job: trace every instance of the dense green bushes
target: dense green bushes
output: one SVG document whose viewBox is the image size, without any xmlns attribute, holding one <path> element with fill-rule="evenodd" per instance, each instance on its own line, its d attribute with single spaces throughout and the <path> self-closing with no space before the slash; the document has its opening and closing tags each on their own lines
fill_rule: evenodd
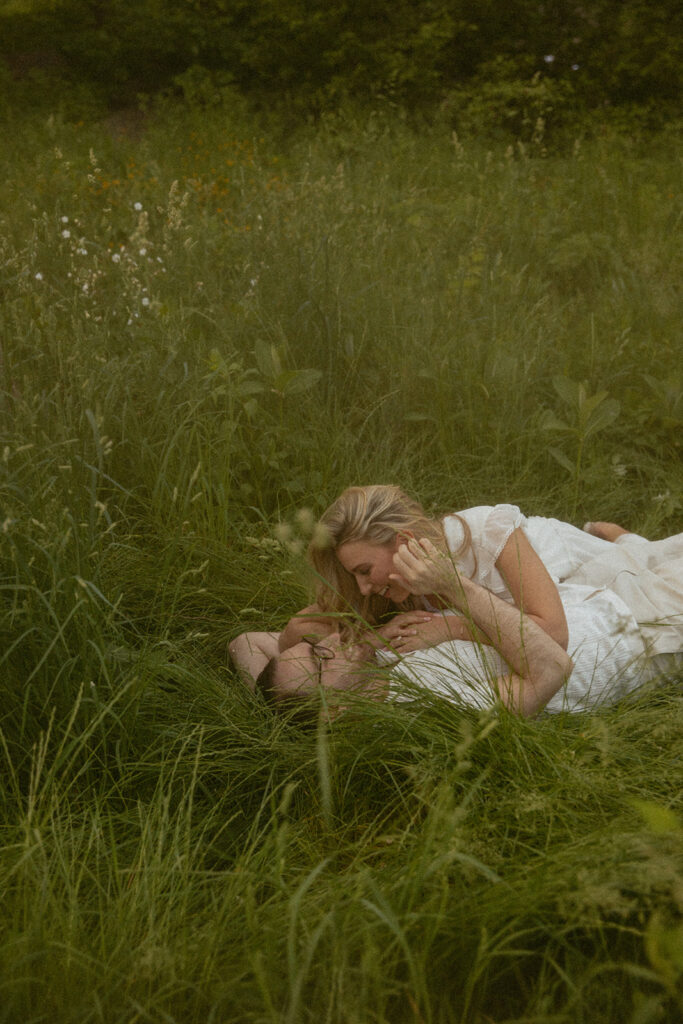
<svg viewBox="0 0 683 1024">
<path fill-rule="evenodd" d="M 448 93 L 486 79 L 492 67 L 507 82 L 527 83 L 538 73 L 551 82 L 571 83 L 573 103 L 591 107 L 605 103 L 668 104 L 678 100 L 682 59 L 679 5 L 672 0 L 599 0 L 587 6 L 569 0 L 541 4 L 527 0 L 430 0 L 418 4 L 412 0 L 319 0 L 313 3 L 300 0 L 141 0 L 133 5 L 127 0 L 26 0 L 3 5 L 0 50 L 19 77 L 31 68 L 39 74 L 87 81 L 107 102 L 129 102 L 168 86 L 192 65 L 228 76 L 242 91 L 268 101 L 285 94 L 316 110 L 345 98 L 382 93 L 407 106 L 432 105 Z"/>
</svg>

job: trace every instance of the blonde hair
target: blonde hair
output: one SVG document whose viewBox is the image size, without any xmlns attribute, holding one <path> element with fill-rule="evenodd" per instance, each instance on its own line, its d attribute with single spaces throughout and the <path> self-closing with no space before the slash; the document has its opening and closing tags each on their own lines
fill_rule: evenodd
<svg viewBox="0 0 683 1024">
<path fill-rule="evenodd" d="M 409 532 L 418 539 L 428 538 L 441 550 L 448 550 L 441 520 L 428 517 L 420 503 L 394 485 L 353 486 L 345 490 L 322 515 L 308 551 L 308 558 L 317 576 L 316 604 L 324 611 L 345 618 L 350 616 L 370 625 L 378 625 L 387 614 L 397 611 L 397 606 L 387 598 L 377 594 L 364 596 L 360 593 L 354 576 L 343 567 L 337 557 L 337 551 L 344 544 L 361 541 L 378 545 L 390 545 L 402 532 Z M 459 550 L 452 553 L 457 557 L 471 545 L 471 535 L 467 524 L 460 518 L 466 536 Z M 425 607 L 419 597 L 411 596 L 399 606 L 403 610 Z"/>
</svg>

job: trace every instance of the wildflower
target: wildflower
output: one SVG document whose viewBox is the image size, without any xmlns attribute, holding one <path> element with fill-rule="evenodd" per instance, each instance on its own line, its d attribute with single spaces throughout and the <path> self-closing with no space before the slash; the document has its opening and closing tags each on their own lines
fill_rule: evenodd
<svg viewBox="0 0 683 1024">
<path fill-rule="evenodd" d="M 311 541 L 311 547 L 317 549 L 324 549 L 332 546 L 332 537 L 327 527 L 323 523 L 318 523 L 314 526 Z"/>
<path fill-rule="evenodd" d="M 69 224 L 69 220 L 68 216 L 62 216 L 61 218 L 61 222 L 65 224 Z"/>
<path fill-rule="evenodd" d="M 626 476 L 627 472 L 627 467 L 622 461 L 619 455 L 614 455 L 612 458 L 612 469 L 614 474 L 618 477 L 622 477 Z"/>
<path fill-rule="evenodd" d="M 71 237 L 71 233 L 68 229 L 64 229 L 63 231 L 62 229 L 61 236 L 65 239 L 67 239 Z"/>
<path fill-rule="evenodd" d="M 580 66 L 578 63 L 575 63 L 571 65 L 571 70 L 574 71 L 575 71 L 579 70 Z"/>
<path fill-rule="evenodd" d="M 116 263 L 120 262 L 121 256 L 117 253 L 113 253 L 111 259 L 112 257 L 112 261 Z"/>
<path fill-rule="evenodd" d="M 297 510 L 295 517 L 298 524 L 304 533 L 311 533 L 315 525 L 315 518 L 311 509 L 307 507 L 304 507 Z"/>
<path fill-rule="evenodd" d="M 555 56 L 551 54 L 550 54 L 543 56 L 543 59 L 545 63 L 550 65 L 551 64 L 555 61 Z"/>
<path fill-rule="evenodd" d="M 139 251 L 139 255 L 144 256 L 147 254 L 147 249 L 144 247 L 142 247 Z"/>
<path fill-rule="evenodd" d="M 76 250 L 77 254 L 78 254 L 86 256 L 88 254 L 86 249 L 84 247 L 80 247 Z"/>
<path fill-rule="evenodd" d="M 139 212 L 143 209 L 142 205 L 143 204 L 138 201 L 133 204 L 133 206 L 134 210 Z"/>
<path fill-rule="evenodd" d="M 35 275 L 35 280 L 40 281 L 44 280 L 43 279 L 43 275 L 41 272 L 37 272 Z"/>
<path fill-rule="evenodd" d="M 277 538 L 282 544 L 286 544 L 291 539 L 292 533 L 292 528 L 289 523 L 276 523 L 273 532 Z"/>
<path fill-rule="evenodd" d="M 145 296 L 142 299 L 142 305 L 145 307 L 149 307 L 150 303 L 150 301 L 149 297 Z"/>
</svg>

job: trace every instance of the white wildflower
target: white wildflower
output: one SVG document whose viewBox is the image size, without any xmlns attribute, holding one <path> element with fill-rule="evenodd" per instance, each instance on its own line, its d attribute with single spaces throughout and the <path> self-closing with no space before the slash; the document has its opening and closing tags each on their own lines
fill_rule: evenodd
<svg viewBox="0 0 683 1024">
<path fill-rule="evenodd" d="M 44 280 L 43 279 L 43 275 L 41 272 L 37 272 L 35 275 L 35 280 L 40 281 Z"/>
<path fill-rule="evenodd" d="M 278 541 L 285 543 L 291 539 L 292 535 L 292 528 L 290 524 L 286 522 L 281 522 L 276 524 L 273 531 Z"/>
<path fill-rule="evenodd" d="M 71 233 L 68 229 L 64 229 L 63 231 L 62 229 L 61 236 L 65 239 L 67 239 L 71 237 Z"/>
<path fill-rule="evenodd" d="M 311 509 L 307 507 L 301 507 L 295 514 L 295 518 L 299 526 L 304 533 L 311 533 L 315 525 L 315 518 Z"/>
<path fill-rule="evenodd" d="M 112 261 L 116 263 L 120 262 L 121 256 L 117 253 L 113 253 L 111 259 L 112 257 Z"/>
<path fill-rule="evenodd" d="M 140 212 L 143 208 L 142 203 L 138 201 L 133 204 L 133 206 L 134 210 Z"/>
</svg>

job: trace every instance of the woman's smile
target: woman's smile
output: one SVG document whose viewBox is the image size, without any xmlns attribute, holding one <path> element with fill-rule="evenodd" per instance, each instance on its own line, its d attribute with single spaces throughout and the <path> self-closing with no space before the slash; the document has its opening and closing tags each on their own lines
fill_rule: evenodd
<svg viewBox="0 0 683 1024">
<path fill-rule="evenodd" d="M 360 541 L 347 542 L 338 548 L 336 554 L 340 563 L 354 578 L 359 591 L 364 596 L 378 595 L 397 603 L 404 601 L 409 594 L 408 590 L 397 582 L 388 578 L 395 573 L 394 557 L 399 545 L 398 536 L 393 542 L 383 545 Z"/>
</svg>

